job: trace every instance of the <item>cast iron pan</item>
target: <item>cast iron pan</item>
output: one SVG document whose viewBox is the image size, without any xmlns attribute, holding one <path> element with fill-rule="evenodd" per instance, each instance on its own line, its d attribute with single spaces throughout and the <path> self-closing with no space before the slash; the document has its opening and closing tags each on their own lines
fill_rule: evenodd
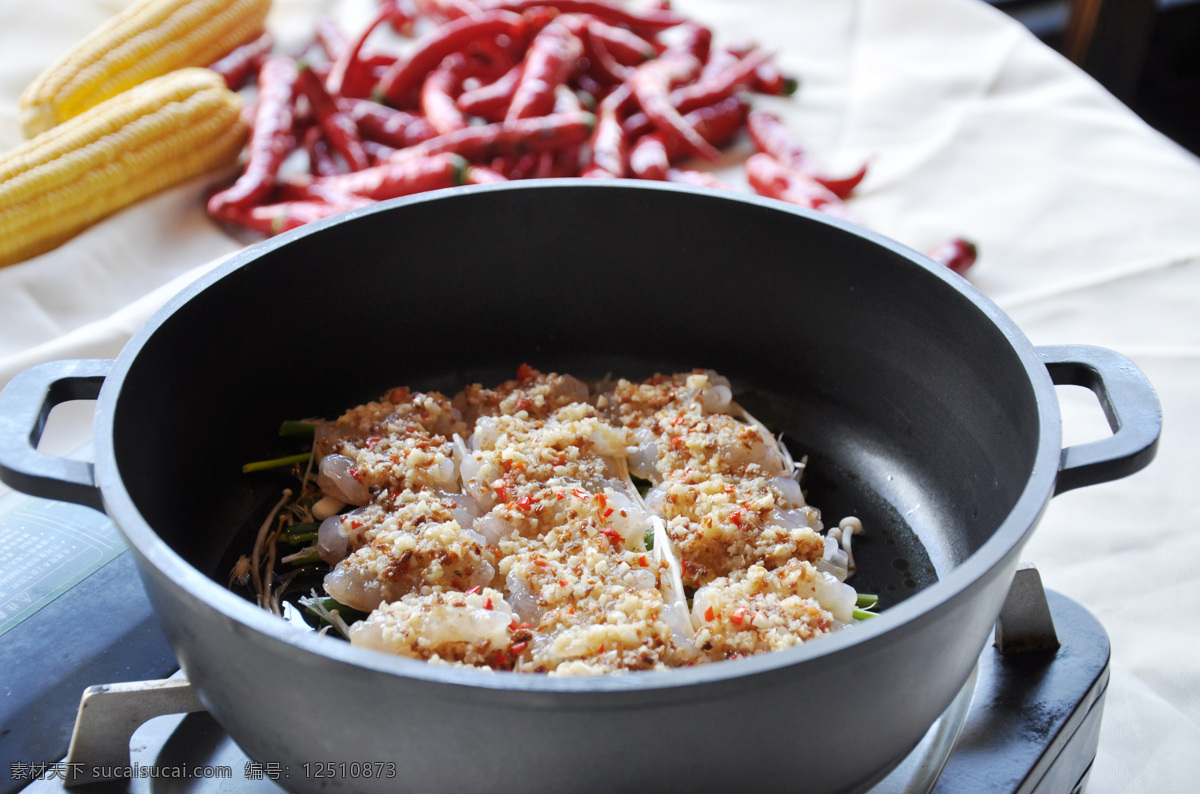
<svg viewBox="0 0 1200 794">
<path fill-rule="evenodd" d="M 17 488 L 105 508 L 129 538 L 168 638 L 209 709 L 252 757 L 299 767 L 305 760 L 397 758 L 407 771 L 403 781 L 290 779 L 292 789 L 509 788 L 515 782 L 531 788 L 717 790 L 754 784 L 823 791 L 863 790 L 903 758 L 962 685 L 989 634 L 1023 545 L 1054 492 L 1132 474 L 1152 459 L 1161 420 L 1154 391 L 1131 363 L 1110 351 L 1089 347 L 1033 348 L 1007 317 L 959 277 L 896 243 L 843 222 L 761 199 L 675 186 L 615 181 L 543 181 L 442 191 L 355 211 L 256 245 L 183 292 L 142 329 L 116 362 L 62 362 L 28 372 L 0 396 L 0 473 Z M 227 553 L 280 485 L 270 476 L 243 476 L 240 464 L 289 450 L 273 434 L 281 419 L 336 415 L 397 385 L 452 393 L 468 382 L 499 383 L 523 363 L 588 379 L 712 367 L 734 381 L 736 398 L 810 459 L 808 498 L 832 521 L 849 514 L 864 519 L 855 587 L 881 595 L 882 617 L 790 651 L 665 673 L 571 680 L 447 669 L 376 654 L 297 631 L 226 590 Z M 95 466 L 46 458 L 29 448 L 51 403 L 98 393 Z M 1117 432 L 1110 439 L 1063 451 L 1053 382 L 1086 384 L 1099 394 Z"/>
</svg>

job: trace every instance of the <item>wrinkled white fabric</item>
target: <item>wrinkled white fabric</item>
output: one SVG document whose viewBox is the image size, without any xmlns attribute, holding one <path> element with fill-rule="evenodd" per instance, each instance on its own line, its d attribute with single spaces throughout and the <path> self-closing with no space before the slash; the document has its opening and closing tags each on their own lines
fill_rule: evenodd
<svg viewBox="0 0 1200 794">
<path fill-rule="evenodd" d="M 1145 370 L 1161 397 L 1166 421 L 1157 461 L 1134 477 L 1061 495 L 1053 500 L 1024 557 L 1038 566 L 1046 585 L 1080 602 L 1104 624 L 1112 640 L 1112 675 L 1098 753 L 1088 789 L 1092 794 L 1192 790 L 1200 772 L 1200 623 L 1193 597 L 1200 588 L 1200 503 L 1193 480 L 1200 463 L 1200 161 L 1155 132 L 1088 78 L 995 9 L 976 0 L 677 0 L 675 8 L 713 26 L 719 43 L 757 40 L 803 82 L 795 98 L 756 98 L 757 105 L 777 111 L 831 171 L 850 171 L 868 158 L 872 168 L 850 205 L 866 224 L 920 251 L 958 234 L 979 242 L 982 257 L 969 279 L 1003 308 L 1036 344 L 1088 343 L 1124 352 Z M 212 179 L 201 179 L 121 212 L 55 251 L 0 271 L 0 384 L 37 361 L 69 357 L 111 357 L 155 308 L 216 259 L 242 247 L 205 218 L 201 200 Z M 0 148 L 17 143 L 15 100 L 26 83 L 49 61 L 121 4 L 120 0 L 0 0 Z M 303 42 L 315 13 L 332 12 L 357 25 L 374 7 L 370 0 L 277 0 L 270 25 L 287 42 Z M 1079 388 L 1062 388 L 1066 443 L 1077 443 L 1108 434 L 1094 397 Z M 719 165 L 720 174 L 744 190 L 739 161 L 750 149 L 743 140 Z"/>
</svg>

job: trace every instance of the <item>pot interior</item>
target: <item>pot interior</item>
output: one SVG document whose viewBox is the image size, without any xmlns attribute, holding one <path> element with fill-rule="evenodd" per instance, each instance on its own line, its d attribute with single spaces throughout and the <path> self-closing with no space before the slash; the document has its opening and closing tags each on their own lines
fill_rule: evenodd
<svg viewBox="0 0 1200 794">
<path fill-rule="evenodd" d="M 452 394 L 471 381 L 492 385 L 513 377 L 520 363 L 593 380 L 611 374 L 632 379 L 704 366 L 731 378 L 736 399 L 785 438 L 795 455 L 811 455 L 804 486 L 829 525 L 848 515 L 861 516 L 867 532 L 854 542 L 860 570 L 851 583 L 861 591 L 881 593 L 884 608 L 927 586 L 981 547 L 1007 518 L 1031 475 L 1039 437 L 1039 406 L 1028 372 L 985 300 L 910 252 L 877 236 L 768 202 L 700 191 L 614 182 L 563 182 L 462 189 L 382 205 L 279 237 L 237 258 L 218 278 L 186 294 L 144 331 L 121 387 L 113 413 L 115 463 L 124 486 L 148 525 L 195 567 L 224 584 L 231 560 L 249 548 L 246 533 L 281 487 L 278 476 L 241 474 L 242 463 L 296 451 L 274 433 L 282 419 L 332 417 L 397 385 Z"/>
</svg>

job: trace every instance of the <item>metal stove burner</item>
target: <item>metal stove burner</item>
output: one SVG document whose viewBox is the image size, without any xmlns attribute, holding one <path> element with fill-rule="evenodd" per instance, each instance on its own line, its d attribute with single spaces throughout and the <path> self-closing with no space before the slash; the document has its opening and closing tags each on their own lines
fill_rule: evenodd
<svg viewBox="0 0 1200 794">
<path fill-rule="evenodd" d="M 997 643 L 984 649 L 971 679 L 914 750 L 894 771 L 870 789 L 870 794 L 950 793 L 967 791 L 1000 794 L 1074 794 L 1084 789 L 1096 750 L 1109 673 L 1109 641 L 1102 627 L 1085 609 L 1060 594 L 1043 591 L 1036 570 L 1025 565 L 1017 574 L 997 627 Z M 30 783 L 24 790 L 30 794 L 101 791 L 140 794 L 151 792 L 283 792 L 290 776 L 302 774 L 269 762 L 249 759 L 206 711 L 152 718 L 133 733 L 126 767 L 105 754 L 103 736 L 75 736 L 68 759 L 48 766 L 52 773 Z M 177 677 L 145 688 L 149 693 L 128 705 L 139 723 L 149 711 L 199 709 L 185 682 Z M 96 764 L 115 766 L 126 779 L 64 786 L 63 777 Z M 167 706 L 147 705 L 147 698 L 166 698 Z M 188 778 L 162 777 L 191 769 Z M 120 687 L 92 687 L 108 695 Z"/>
</svg>

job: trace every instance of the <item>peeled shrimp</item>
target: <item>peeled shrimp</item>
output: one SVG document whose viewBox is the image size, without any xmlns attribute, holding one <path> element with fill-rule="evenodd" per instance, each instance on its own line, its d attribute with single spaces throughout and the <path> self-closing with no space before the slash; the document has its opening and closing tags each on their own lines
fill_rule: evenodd
<svg viewBox="0 0 1200 794">
<path fill-rule="evenodd" d="M 348 504 L 365 505 L 370 501 L 370 493 L 366 486 L 354 476 L 355 461 L 345 455 L 331 454 L 324 457 L 320 460 L 317 482 L 323 493 Z"/>
</svg>

